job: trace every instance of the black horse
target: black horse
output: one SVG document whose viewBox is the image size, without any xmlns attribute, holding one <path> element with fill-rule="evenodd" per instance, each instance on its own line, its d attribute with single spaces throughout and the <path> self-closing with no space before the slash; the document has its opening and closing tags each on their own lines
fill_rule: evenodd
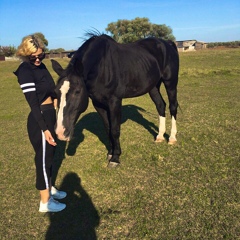
<svg viewBox="0 0 240 240">
<path fill-rule="evenodd" d="M 56 88 L 59 109 L 57 117 L 56 133 L 59 139 L 69 141 L 73 134 L 75 124 L 81 113 L 85 111 L 88 105 L 88 97 L 90 97 L 95 108 L 102 118 L 110 140 L 110 147 L 108 154 L 109 166 L 115 167 L 120 163 L 119 158 L 121 151 L 119 139 L 120 135 L 121 113 L 122 99 L 136 97 L 148 93 L 155 104 L 159 115 L 159 132 L 156 138 L 156 142 L 164 141 L 165 125 L 165 112 L 166 104 L 161 95 L 160 90 L 160 86 L 163 81 L 165 86 L 169 101 L 169 105 L 172 122 L 171 134 L 169 140 L 169 144 L 173 144 L 177 141 L 176 136 L 177 131 L 176 124 L 177 109 L 178 105 L 177 98 L 177 89 L 179 65 L 179 58 L 176 46 L 173 42 L 155 38 L 149 38 L 140 40 L 134 43 L 124 44 L 120 44 L 116 42 L 110 37 L 106 35 L 92 35 L 75 53 L 65 71 L 57 61 L 52 60 L 52 66 L 56 73 L 60 76 Z"/>
</svg>

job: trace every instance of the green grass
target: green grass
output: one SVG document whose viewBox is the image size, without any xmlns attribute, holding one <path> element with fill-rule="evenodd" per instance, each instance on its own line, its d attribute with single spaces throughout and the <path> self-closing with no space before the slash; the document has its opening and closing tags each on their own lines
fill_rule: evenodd
<svg viewBox="0 0 240 240">
<path fill-rule="evenodd" d="M 240 136 L 240 103 L 239 99 L 240 49 L 228 49 L 226 50 L 207 50 L 180 54 L 180 74 L 178 92 L 180 108 L 177 121 L 178 127 L 178 144 L 170 147 L 167 143 L 155 144 L 154 139 L 157 133 L 158 117 L 155 108 L 148 95 L 133 99 L 123 100 L 123 117 L 121 129 L 121 141 L 122 151 L 120 167 L 113 170 L 107 168 L 106 155 L 107 140 L 101 119 L 90 104 L 87 110 L 80 118 L 75 131 L 75 138 L 71 143 L 58 142 L 55 165 L 59 168 L 55 184 L 68 192 L 66 211 L 54 214 L 38 214 L 39 199 L 38 192 L 35 188 L 35 169 L 33 161 L 33 150 L 29 142 L 26 129 L 26 121 L 29 109 L 15 77 L 12 73 L 20 62 L 0 62 L 1 99 L 0 112 L 1 149 L 0 162 L 1 194 L 0 239 L 148 239 L 240 239 L 240 186 L 239 182 L 240 156 L 239 140 Z M 52 70 L 49 60 L 44 60 L 56 81 L 57 76 Z M 167 118 L 167 133 L 170 133 L 170 119 Z M 68 59 L 58 59 L 66 67 Z"/>
</svg>

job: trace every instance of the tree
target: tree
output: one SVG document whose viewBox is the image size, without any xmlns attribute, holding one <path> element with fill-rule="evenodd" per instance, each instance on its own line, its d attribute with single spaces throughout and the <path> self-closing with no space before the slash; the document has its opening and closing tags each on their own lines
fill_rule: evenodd
<svg viewBox="0 0 240 240">
<path fill-rule="evenodd" d="M 162 38 L 166 40 L 175 40 L 175 38 L 172 33 L 172 29 L 164 24 L 161 25 L 155 24 L 150 23 L 148 18 L 140 18 L 138 17 L 132 20 L 119 20 L 116 22 L 109 23 L 107 28 L 105 29 L 106 31 L 111 33 L 111 35 L 117 42 L 122 43 L 126 43 L 133 42 L 137 40 L 149 37 L 153 37 Z"/>
<path fill-rule="evenodd" d="M 47 48 L 48 45 L 48 40 L 45 38 L 44 34 L 43 34 L 39 32 L 35 32 L 37 33 L 34 33 L 34 35 L 37 35 L 42 41 Z"/>
<path fill-rule="evenodd" d="M 48 52 L 53 53 L 60 53 L 65 51 L 65 49 L 61 48 L 57 48 L 59 49 L 52 49 Z"/>
<path fill-rule="evenodd" d="M 13 46 L 0 46 L 0 55 L 3 55 L 7 57 L 10 57 L 14 55 L 16 51 L 16 48 Z"/>
<path fill-rule="evenodd" d="M 164 24 L 160 25 L 154 24 L 152 24 L 152 28 L 149 34 L 149 36 L 153 37 L 162 38 L 166 40 L 170 40 L 174 41 L 175 39 L 174 35 L 172 33 L 172 29 L 168 26 L 167 26 Z"/>
</svg>

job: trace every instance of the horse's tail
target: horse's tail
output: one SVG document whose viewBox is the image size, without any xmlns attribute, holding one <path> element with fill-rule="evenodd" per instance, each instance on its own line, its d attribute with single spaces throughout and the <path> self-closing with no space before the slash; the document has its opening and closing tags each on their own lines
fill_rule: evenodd
<svg viewBox="0 0 240 240">
<path fill-rule="evenodd" d="M 183 114 L 183 111 L 180 106 L 179 102 L 178 101 L 178 106 L 182 114 Z"/>
</svg>

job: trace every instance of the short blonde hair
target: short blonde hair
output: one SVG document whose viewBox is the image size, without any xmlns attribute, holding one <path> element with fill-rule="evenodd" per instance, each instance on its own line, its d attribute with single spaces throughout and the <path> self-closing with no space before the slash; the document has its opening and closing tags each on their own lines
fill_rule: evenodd
<svg viewBox="0 0 240 240">
<path fill-rule="evenodd" d="M 44 52 L 45 46 L 43 42 L 39 37 L 37 34 L 31 34 L 33 35 L 29 35 L 23 38 L 21 43 L 18 47 L 16 54 L 19 57 L 23 59 L 21 60 L 26 60 L 28 56 L 29 56 L 34 53 L 40 48 L 41 48 Z"/>
</svg>

